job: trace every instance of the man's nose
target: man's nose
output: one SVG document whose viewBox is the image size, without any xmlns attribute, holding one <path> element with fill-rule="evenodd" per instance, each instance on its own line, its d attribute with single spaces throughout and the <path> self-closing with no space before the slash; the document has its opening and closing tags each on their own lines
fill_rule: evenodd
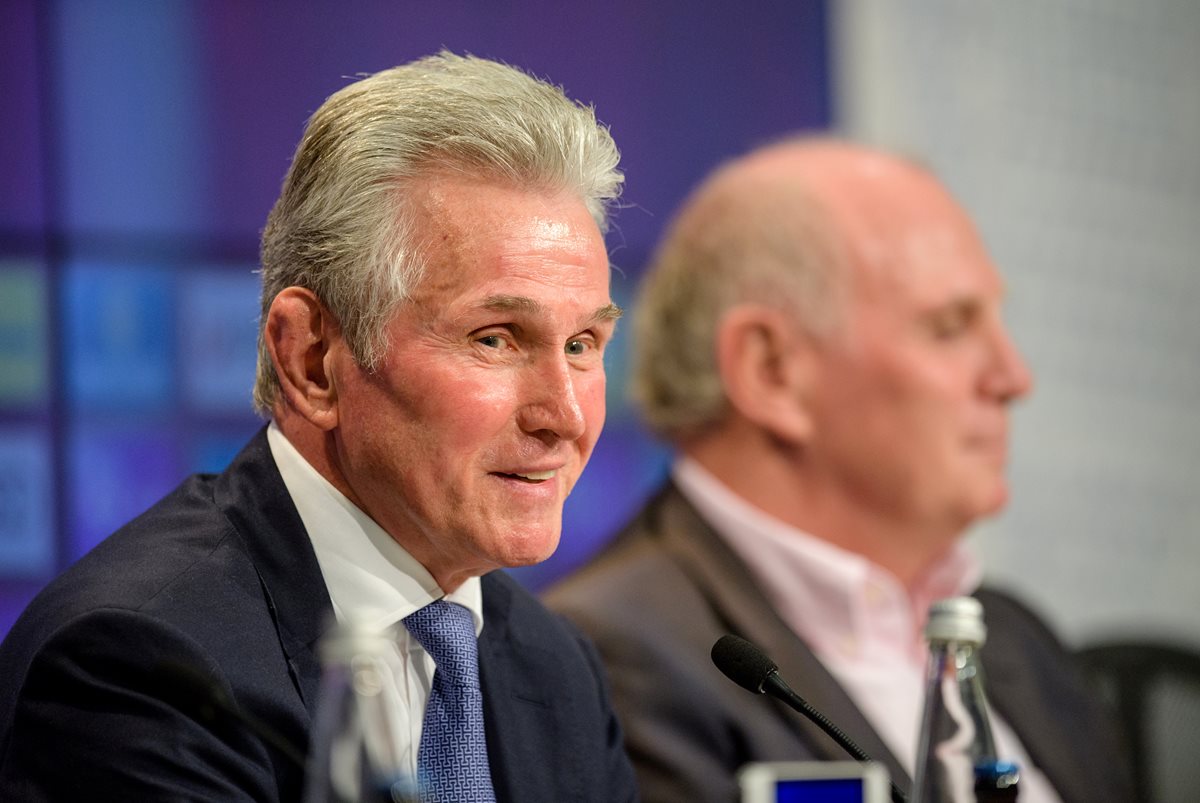
<svg viewBox="0 0 1200 803">
<path fill-rule="evenodd" d="M 519 414 L 519 424 L 524 431 L 542 437 L 551 436 L 557 440 L 575 440 L 583 436 L 586 430 L 586 423 L 576 384 L 576 372 L 564 355 L 554 359 L 548 359 L 530 368 L 525 378 L 523 391 L 525 395 Z"/>
<path fill-rule="evenodd" d="M 1030 368 L 1006 329 L 1002 323 L 997 322 L 993 336 L 992 362 L 985 381 L 985 389 L 1004 402 L 1011 402 L 1027 395 L 1033 388 L 1033 378 Z"/>
</svg>

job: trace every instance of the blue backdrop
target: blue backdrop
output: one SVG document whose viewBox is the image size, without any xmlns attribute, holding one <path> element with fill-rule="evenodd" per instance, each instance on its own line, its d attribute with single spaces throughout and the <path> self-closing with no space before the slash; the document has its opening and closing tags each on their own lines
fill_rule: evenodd
<svg viewBox="0 0 1200 803">
<path fill-rule="evenodd" d="M 620 145 L 627 177 L 624 205 L 609 236 L 616 301 L 629 307 L 644 260 L 672 211 L 696 179 L 722 159 L 789 131 L 828 127 L 832 114 L 824 2 L 697 3 L 693 0 L 629 0 L 591 5 L 529 0 L 462 2 L 249 2 L 231 0 L 6 0 L 0 4 L 0 103 L 5 119 L 0 144 L 0 635 L 44 582 L 192 472 L 219 470 L 260 423 L 250 412 L 257 306 L 256 241 L 309 113 L 350 79 L 445 48 L 511 62 L 562 85 L 574 97 L 594 105 Z M 568 505 L 563 545 L 551 562 L 516 573 L 536 589 L 585 559 L 634 509 L 662 476 L 667 453 L 641 430 L 625 401 L 625 338 L 619 337 L 610 354 L 610 420 L 590 466 Z"/>
</svg>

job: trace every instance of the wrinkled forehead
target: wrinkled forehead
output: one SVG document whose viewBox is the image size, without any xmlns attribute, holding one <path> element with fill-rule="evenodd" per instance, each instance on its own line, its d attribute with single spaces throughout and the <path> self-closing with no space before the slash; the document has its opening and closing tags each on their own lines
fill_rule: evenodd
<svg viewBox="0 0 1200 803">
<path fill-rule="evenodd" d="M 414 188 L 411 223 L 424 269 L 409 291 L 407 306 L 417 308 L 425 315 L 440 318 L 447 307 L 461 312 L 468 308 L 528 313 L 535 309 L 563 311 L 577 304 L 593 310 L 609 301 L 609 262 L 601 233 L 582 200 L 572 193 L 452 176 L 429 180 Z"/>
</svg>

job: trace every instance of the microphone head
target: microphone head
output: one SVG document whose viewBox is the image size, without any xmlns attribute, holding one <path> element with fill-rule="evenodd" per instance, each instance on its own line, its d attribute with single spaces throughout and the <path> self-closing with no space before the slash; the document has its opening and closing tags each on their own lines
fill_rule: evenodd
<svg viewBox="0 0 1200 803">
<path fill-rule="evenodd" d="M 750 692 L 757 694 L 764 693 L 764 683 L 771 674 L 777 671 L 777 665 L 757 647 L 743 638 L 729 634 L 721 637 L 712 647 L 711 656 L 716 667 L 730 679 Z"/>
</svg>

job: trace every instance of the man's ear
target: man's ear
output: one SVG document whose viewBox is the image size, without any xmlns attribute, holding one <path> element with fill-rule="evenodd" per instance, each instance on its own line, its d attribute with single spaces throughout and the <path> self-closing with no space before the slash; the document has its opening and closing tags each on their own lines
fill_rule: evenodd
<svg viewBox="0 0 1200 803">
<path fill-rule="evenodd" d="M 813 424 L 808 402 L 814 375 L 815 352 L 812 340 L 780 310 L 758 304 L 743 304 L 733 308 L 724 315 L 719 326 L 716 343 L 718 368 L 727 398 L 738 414 L 789 445 L 802 446 L 810 439 Z"/>
<path fill-rule="evenodd" d="M 283 403 L 319 429 L 329 431 L 338 424 L 337 391 L 332 365 L 335 345 L 340 341 L 340 328 L 332 315 L 314 293 L 307 289 L 293 286 L 284 289 L 274 298 L 268 311 L 265 332 L 266 344 L 274 364 L 280 387 Z"/>
</svg>

